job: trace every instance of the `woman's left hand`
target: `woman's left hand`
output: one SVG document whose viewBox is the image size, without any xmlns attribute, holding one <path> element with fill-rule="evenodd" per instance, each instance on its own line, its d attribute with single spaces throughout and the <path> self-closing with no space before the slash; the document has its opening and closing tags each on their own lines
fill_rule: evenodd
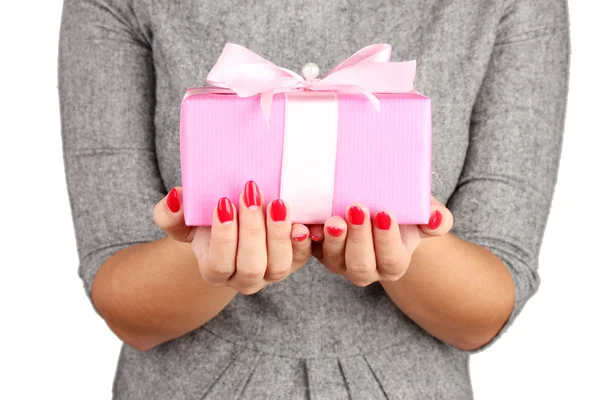
<svg viewBox="0 0 600 400">
<path fill-rule="evenodd" d="M 346 209 L 346 220 L 338 216 L 331 217 L 324 225 L 310 226 L 311 238 L 318 243 L 313 244 L 313 254 L 333 273 L 342 275 L 358 286 L 366 286 L 377 281 L 395 281 L 401 278 L 408 269 L 413 253 L 424 238 L 443 235 L 449 232 L 453 224 L 453 214 L 441 203 L 432 197 L 430 221 L 428 225 L 397 225 L 394 215 L 383 211 L 371 216 L 368 209 L 363 205 L 356 203 Z"/>
</svg>

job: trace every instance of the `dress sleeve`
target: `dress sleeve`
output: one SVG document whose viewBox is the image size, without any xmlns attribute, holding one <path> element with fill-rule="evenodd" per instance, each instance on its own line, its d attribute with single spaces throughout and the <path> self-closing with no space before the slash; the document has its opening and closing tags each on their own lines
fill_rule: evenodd
<svg viewBox="0 0 600 400">
<path fill-rule="evenodd" d="M 155 82 L 150 37 L 137 23 L 134 0 L 64 0 L 60 39 L 59 64 L 59 91 L 65 171 L 80 263 L 79 274 L 89 296 L 95 274 L 106 259 L 119 250 L 136 243 L 155 240 L 165 235 L 154 225 L 152 213 L 154 205 L 166 192 L 158 169 L 154 145 L 154 130 Z"/>
<path fill-rule="evenodd" d="M 516 303 L 509 320 L 500 333 L 486 348 L 507 330 L 539 286 L 538 261 L 540 247 L 551 205 L 561 151 L 567 92 L 570 47 L 567 6 L 565 0 L 517 0 L 507 2 L 505 13 L 499 24 L 497 35 L 485 77 L 472 112 L 468 153 L 459 183 L 447 205 L 455 217 L 454 234 L 490 250 L 504 262 L 512 276 L 515 288 Z"/>
</svg>

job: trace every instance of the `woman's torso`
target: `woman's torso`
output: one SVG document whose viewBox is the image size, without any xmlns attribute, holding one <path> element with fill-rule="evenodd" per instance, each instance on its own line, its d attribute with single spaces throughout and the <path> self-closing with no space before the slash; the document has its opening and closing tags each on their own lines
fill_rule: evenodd
<svg viewBox="0 0 600 400">
<path fill-rule="evenodd" d="M 361 399 L 407 398 L 424 399 L 465 399 L 471 397 L 467 355 L 444 345 L 421 330 L 392 303 L 378 283 L 362 289 L 331 273 L 313 259 L 308 265 L 282 282 L 251 296 L 237 296 L 218 316 L 196 331 L 144 354 L 124 346 L 115 381 L 116 398 L 173 399 L 202 398 L 236 399 L 295 398 L 327 399 L 344 398 Z M 293 0 L 237 1 L 231 0 L 209 1 L 178 0 L 166 2 L 139 0 L 134 10 L 140 23 L 140 33 L 151 41 L 156 77 L 156 154 L 165 187 L 180 185 L 179 140 L 179 107 L 185 88 L 204 85 L 205 78 L 227 41 L 241 44 L 281 66 L 297 71 L 308 61 L 317 63 L 324 72 L 362 47 L 374 43 L 390 43 L 393 47 L 392 61 L 418 60 L 415 88 L 432 99 L 433 117 L 433 194 L 444 203 L 454 191 L 465 160 L 469 134 L 470 113 L 485 73 L 504 1 L 423 1 L 319 1 Z"/>
</svg>

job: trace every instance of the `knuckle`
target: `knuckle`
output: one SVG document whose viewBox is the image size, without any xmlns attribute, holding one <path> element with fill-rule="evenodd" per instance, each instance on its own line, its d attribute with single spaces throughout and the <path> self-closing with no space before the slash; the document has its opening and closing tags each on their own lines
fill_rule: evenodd
<svg viewBox="0 0 600 400">
<path fill-rule="evenodd" d="M 362 260 L 358 261 L 356 261 L 347 265 L 347 269 L 352 272 L 358 274 L 364 274 L 373 272 L 375 269 L 375 265 L 374 265 L 370 262 Z"/>
<path fill-rule="evenodd" d="M 208 272 L 211 277 L 220 278 L 228 278 L 233 274 L 234 270 L 234 266 L 226 263 L 222 263 L 218 262 L 220 263 L 214 263 L 211 267 Z"/>
<path fill-rule="evenodd" d="M 393 257 L 386 257 L 384 258 L 378 259 L 377 264 L 379 268 L 379 269 L 387 271 L 390 273 L 398 272 L 401 268 L 397 258 Z"/>
<path fill-rule="evenodd" d="M 264 270 L 267 265 L 267 255 L 266 251 L 255 251 L 252 250 L 248 251 L 243 251 L 239 253 L 236 260 L 236 264 L 238 269 L 251 270 Z"/>
<path fill-rule="evenodd" d="M 347 239 L 347 241 L 351 244 L 356 245 L 360 245 L 364 244 L 367 240 L 367 236 L 363 234 L 355 234 L 353 235 L 349 235 Z"/>
<path fill-rule="evenodd" d="M 291 271 L 291 268 L 287 268 L 283 269 L 279 268 L 278 269 L 274 269 L 268 270 L 266 276 L 267 276 L 269 280 L 278 282 L 286 278 Z"/>
<path fill-rule="evenodd" d="M 271 245 L 279 246 L 283 246 L 288 244 L 289 242 L 290 244 L 290 238 L 289 233 L 281 232 L 272 232 L 274 233 L 269 233 L 269 241 Z"/>
<path fill-rule="evenodd" d="M 236 244 L 236 239 L 234 235 L 220 234 L 213 234 L 211 237 L 211 241 L 216 245 L 220 247 L 224 247 Z"/>
<path fill-rule="evenodd" d="M 236 274 L 241 278 L 245 280 L 254 281 L 259 280 L 263 278 L 265 273 L 265 265 L 261 266 L 261 264 L 255 261 L 247 261 L 244 263 L 238 264 L 236 271 Z"/>
<path fill-rule="evenodd" d="M 260 238 L 265 235 L 265 231 L 264 226 L 258 226 L 253 225 L 249 226 L 243 226 L 241 230 L 241 235 L 247 236 L 249 238 L 256 239 Z"/>
<path fill-rule="evenodd" d="M 308 259 L 310 255 L 310 250 L 309 252 L 310 247 L 307 246 L 303 247 L 295 247 L 295 245 L 292 249 L 292 256 L 293 260 L 301 260 Z"/>
</svg>

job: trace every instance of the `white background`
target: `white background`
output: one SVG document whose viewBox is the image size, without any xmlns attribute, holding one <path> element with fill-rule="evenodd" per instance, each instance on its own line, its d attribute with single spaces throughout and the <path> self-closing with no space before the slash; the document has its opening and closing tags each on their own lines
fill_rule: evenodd
<svg viewBox="0 0 600 400">
<path fill-rule="evenodd" d="M 56 82 L 58 33 L 62 2 L 58 0 L 2 1 L 0 5 L 0 169 L 2 186 L 0 200 L 0 367 L 0 399 L 70 398 L 79 399 L 109 399 L 120 344 L 91 308 L 77 275 L 77 259 L 63 172 Z M 476 399 L 600 399 L 599 377 L 600 331 L 598 327 L 600 270 L 599 253 L 600 205 L 596 203 L 600 178 L 600 105 L 598 101 L 600 66 L 597 56 L 600 36 L 599 3 L 594 0 L 571 0 L 572 48 L 571 86 L 563 155 L 557 189 L 541 257 L 542 286 L 513 327 L 494 347 L 472 359 L 472 375 Z"/>
</svg>

